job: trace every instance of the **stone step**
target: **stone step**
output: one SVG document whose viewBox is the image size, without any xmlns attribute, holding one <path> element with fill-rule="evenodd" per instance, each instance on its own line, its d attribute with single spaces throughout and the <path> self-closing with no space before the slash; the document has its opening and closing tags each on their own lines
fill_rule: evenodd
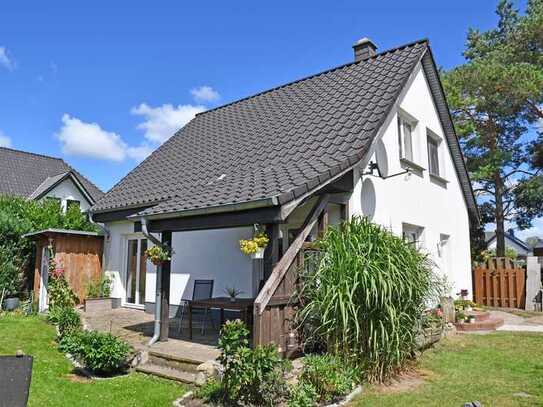
<svg viewBox="0 0 543 407">
<path fill-rule="evenodd" d="M 456 323 L 455 325 L 458 331 L 462 332 L 485 331 L 493 331 L 504 324 L 504 320 L 499 318 L 490 317 L 482 321 L 477 320 L 473 323 L 469 323 L 465 322 L 461 323 Z"/>
<path fill-rule="evenodd" d="M 168 354 L 156 351 L 149 351 L 148 356 L 148 362 L 154 365 L 178 370 L 190 373 L 197 373 L 197 367 L 206 361 L 202 361 L 170 354 Z"/>
<path fill-rule="evenodd" d="M 480 322 L 484 321 L 489 320 L 491 316 L 489 312 L 483 311 L 478 311 L 472 310 L 474 311 L 466 311 L 465 314 L 466 316 L 470 316 L 470 315 L 474 316 L 477 322 L 482 321 Z"/>
<path fill-rule="evenodd" d="M 148 362 L 137 367 L 136 366 L 136 371 L 143 373 L 152 375 L 188 384 L 196 384 L 196 373 L 183 371 L 165 366 L 160 366 Z"/>
</svg>

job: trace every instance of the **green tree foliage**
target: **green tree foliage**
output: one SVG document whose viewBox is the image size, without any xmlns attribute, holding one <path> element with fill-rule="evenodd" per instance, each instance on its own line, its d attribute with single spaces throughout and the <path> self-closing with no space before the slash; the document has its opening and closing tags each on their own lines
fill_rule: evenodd
<svg viewBox="0 0 543 407">
<path fill-rule="evenodd" d="M 32 253 L 33 245 L 32 241 L 21 237 L 26 233 L 51 228 L 90 231 L 97 231 L 96 226 L 88 221 L 85 214 L 81 213 L 77 207 L 70 208 L 67 212 L 63 213 L 58 203 L 46 200 L 37 202 L 15 197 L 0 197 L 0 293 L 5 289 L 6 294 L 15 294 L 20 291 L 23 277 L 23 273 L 26 269 Z"/>
<path fill-rule="evenodd" d="M 490 220 L 496 224 L 497 244 L 497 254 L 503 256 L 505 252 L 504 230 L 506 222 L 514 222 L 521 228 L 529 228 L 534 218 L 543 214 L 543 183 L 539 177 L 536 161 L 538 151 L 543 151 L 542 146 L 525 136 L 535 122 L 543 118 L 543 0 L 529 0 L 524 16 L 515 10 L 511 1 L 501 0 L 496 8 L 499 20 L 496 28 L 483 32 L 470 29 L 465 52 L 466 63 L 443 74 L 443 81 L 457 130 L 461 140 L 469 171 L 485 215 L 485 221 Z"/>
</svg>

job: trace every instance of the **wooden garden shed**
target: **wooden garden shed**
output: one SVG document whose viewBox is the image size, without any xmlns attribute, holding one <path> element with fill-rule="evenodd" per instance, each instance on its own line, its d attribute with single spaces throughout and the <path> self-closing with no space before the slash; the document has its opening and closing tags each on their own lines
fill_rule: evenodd
<svg viewBox="0 0 543 407">
<path fill-rule="evenodd" d="M 103 236 L 98 233 L 74 230 L 54 229 L 47 229 L 27 234 L 24 236 L 36 242 L 36 252 L 34 280 L 34 292 L 39 302 L 39 308 L 41 312 L 47 309 L 48 262 L 49 252 L 52 248 L 57 265 L 64 270 L 65 276 L 69 284 L 81 302 L 85 300 L 87 287 L 90 281 L 96 280 L 101 277 L 102 270 Z"/>
</svg>

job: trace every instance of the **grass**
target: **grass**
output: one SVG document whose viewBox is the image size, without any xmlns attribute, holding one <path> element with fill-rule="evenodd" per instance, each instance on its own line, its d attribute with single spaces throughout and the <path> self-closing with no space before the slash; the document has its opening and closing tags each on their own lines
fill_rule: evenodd
<svg viewBox="0 0 543 407">
<path fill-rule="evenodd" d="M 394 392 L 371 386 L 364 389 L 364 394 L 351 405 L 356 407 L 369 406 L 461 406 L 466 402 L 478 400 L 485 406 L 543 406 L 543 355 L 541 351 L 543 344 L 543 335 L 523 333 L 500 333 L 485 335 L 460 335 L 443 340 L 434 348 L 424 353 L 418 364 L 418 369 L 423 372 L 424 382 L 418 386 L 404 391 Z"/>
<path fill-rule="evenodd" d="M 111 379 L 93 380 L 83 380 L 72 374 L 72 365 L 56 348 L 54 327 L 46 323 L 44 319 L 36 316 L 24 317 L 11 314 L 0 315 L 0 354 L 14 354 L 19 349 L 34 357 L 29 406 L 105 406 L 109 407 L 124 406 L 171 406 L 172 401 L 184 394 L 187 389 L 181 385 L 174 382 L 137 373 L 133 373 Z"/>
</svg>

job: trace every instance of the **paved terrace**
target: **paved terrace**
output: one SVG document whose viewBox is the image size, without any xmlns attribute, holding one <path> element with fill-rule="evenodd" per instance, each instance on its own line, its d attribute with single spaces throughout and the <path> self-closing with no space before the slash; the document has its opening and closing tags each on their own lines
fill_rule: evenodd
<svg viewBox="0 0 543 407">
<path fill-rule="evenodd" d="M 193 320 L 193 339 L 188 341 L 188 322 L 186 317 L 183 322 L 181 333 L 178 335 L 178 319 L 170 319 L 170 334 L 168 342 L 157 342 L 149 348 L 148 343 L 153 334 L 154 322 L 154 316 L 141 310 L 128 308 L 117 308 L 108 312 L 96 314 L 80 312 L 85 324 L 88 328 L 110 333 L 123 339 L 132 345 L 134 349 L 143 351 L 150 350 L 181 358 L 196 360 L 203 362 L 217 358 L 220 352 L 216 347 L 218 335 L 217 326 L 213 327 L 207 322 L 206 335 L 201 335 L 200 318 Z"/>
</svg>

